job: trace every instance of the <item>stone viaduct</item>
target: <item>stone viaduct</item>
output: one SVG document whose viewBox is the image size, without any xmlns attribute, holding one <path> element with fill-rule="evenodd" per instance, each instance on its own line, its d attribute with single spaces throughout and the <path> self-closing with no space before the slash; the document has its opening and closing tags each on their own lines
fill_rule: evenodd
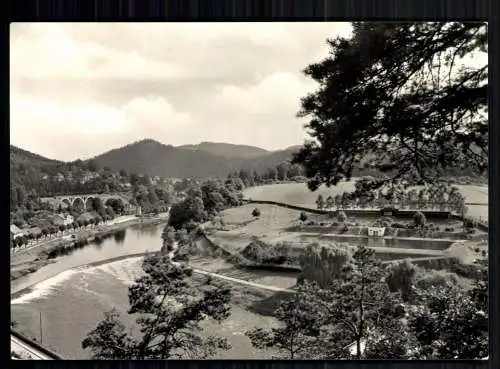
<svg viewBox="0 0 500 369">
<path fill-rule="evenodd" d="M 56 209 L 60 204 L 63 209 L 69 206 L 76 207 L 85 210 L 90 210 L 93 199 L 100 198 L 104 205 L 109 199 L 118 199 L 122 200 L 125 205 L 129 204 L 128 199 L 125 195 L 119 194 L 81 194 L 79 195 L 67 195 L 48 197 L 42 197 L 40 201 L 51 204 Z"/>
</svg>

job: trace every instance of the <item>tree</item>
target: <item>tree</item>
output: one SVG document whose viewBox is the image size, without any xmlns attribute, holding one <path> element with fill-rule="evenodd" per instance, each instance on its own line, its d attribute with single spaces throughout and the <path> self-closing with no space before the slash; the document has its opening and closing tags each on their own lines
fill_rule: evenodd
<svg viewBox="0 0 500 369">
<path fill-rule="evenodd" d="M 208 279 L 198 286 L 194 287 L 191 280 L 192 270 L 184 265 L 173 265 L 166 254 L 148 255 L 142 263 L 145 275 L 137 279 L 135 283 L 129 287 L 129 300 L 130 308 L 128 313 L 138 315 L 136 321 L 140 328 L 140 337 L 133 337 L 126 332 L 126 327 L 119 321 L 119 314 L 115 311 L 108 312 L 103 320 L 86 337 L 82 342 L 82 348 L 91 350 L 94 359 L 164 359 L 185 357 L 192 358 L 204 358 L 212 356 L 219 349 L 226 350 L 230 347 L 225 338 L 213 337 L 200 337 L 194 333 L 201 330 L 200 322 L 210 318 L 220 323 L 230 315 L 231 290 L 227 287 L 215 285 Z"/>
<path fill-rule="evenodd" d="M 413 216 L 414 223 L 417 227 L 422 228 L 426 225 L 427 221 L 425 215 L 421 212 L 415 212 Z"/>
<path fill-rule="evenodd" d="M 446 284 L 420 291 L 419 298 L 421 302 L 409 315 L 409 326 L 414 332 L 419 344 L 418 349 L 418 356 L 423 359 L 481 359 L 487 357 L 489 352 L 488 337 L 488 273 L 485 263 L 480 263 L 481 269 L 481 277 L 475 281 L 472 290 L 465 290 L 456 284 Z"/>
<path fill-rule="evenodd" d="M 352 262 L 343 268 L 337 280 L 330 284 L 328 288 L 319 290 L 311 296 L 311 300 L 324 310 L 324 325 L 334 332 L 340 330 L 344 337 L 355 344 L 355 358 L 363 358 L 362 343 L 366 345 L 373 336 L 383 334 L 385 326 L 389 323 L 400 327 L 393 332 L 403 332 L 404 328 L 400 320 L 403 314 L 398 296 L 390 292 L 384 280 L 385 271 L 382 264 L 374 257 L 374 251 L 363 246 L 358 246 L 352 257 Z M 402 344 L 406 346 L 407 342 L 400 336 Z M 401 350 L 405 354 L 398 358 L 406 358 L 406 350 Z M 387 340 L 396 338 L 385 336 Z M 334 351 L 342 348 L 336 346 Z"/>
<path fill-rule="evenodd" d="M 405 260 L 400 262 L 393 264 L 389 266 L 388 273 L 386 279 L 388 285 L 391 292 L 399 292 L 404 302 L 412 302 L 414 290 L 415 279 L 417 270 L 415 266 L 408 260 Z"/>
<path fill-rule="evenodd" d="M 173 250 L 173 247 L 176 240 L 175 237 L 175 230 L 172 226 L 166 225 L 163 230 L 161 237 L 163 241 L 162 252 L 166 252 L 165 251 L 169 252 Z"/>
<path fill-rule="evenodd" d="M 102 211 L 103 207 L 104 207 L 102 201 L 99 197 L 96 197 L 92 199 L 92 201 L 91 206 L 94 211 L 98 212 Z"/>
<path fill-rule="evenodd" d="M 337 220 L 342 223 L 347 221 L 347 217 L 344 211 L 338 211 L 337 214 Z"/>
<path fill-rule="evenodd" d="M 484 173 L 487 167 L 488 127 L 487 110 L 488 68 L 487 64 L 463 67 L 463 58 L 488 53 L 487 22 L 465 23 L 458 22 L 386 23 L 361 22 L 353 24 L 352 37 L 329 40 L 330 54 L 323 61 L 308 66 L 304 73 L 320 84 L 317 90 L 303 98 L 300 116 L 309 118 L 308 129 L 314 140 L 306 143 L 292 161 L 304 165 L 310 189 L 315 190 L 320 184 L 335 185 L 342 179 L 350 179 L 357 171 L 369 169 L 385 173 L 387 178 L 376 179 L 366 184 L 365 189 L 378 187 L 401 179 L 413 182 L 432 181 L 463 162 L 467 170 L 473 173 Z"/>
<path fill-rule="evenodd" d="M 299 216 L 300 221 L 304 222 L 307 221 L 308 217 L 306 213 L 302 211 Z"/>
<path fill-rule="evenodd" d="M 58 226 L 58 228 L 62 235 L 63 233 L 64 235 L 64 229 L 65 231 L 66 227 L 64 224 L 62 224 Z"/>
<path fill-rule="evenodd" d="M 274 315 L 277 320 L 281 323 L 280 327 L 267 330 L 260 328 L 255 328 L 245 333 L 250 340 L 253 346 L 260 349 L 273 348 L 278 349 L 286 359 L 301 359 L 314 358 L 311 346 L 316 340 L 314 336 L 317 334 L 316 306 L 310 302 L 308 291 L 310 287 L 306 284 L 299 287 L 294 295 L 280 304 Z"/>
<path fill-rule="evenodd" d="M 55 227 L 54 226 L 50 226 L 49 229 L 49 233 L 52 235 L 57 233 L 58 231 L 59 230 Z"/>
<path fill-rule="evenodd" d="M 93 172 L 97 172 L 98 170 L 98 166 L 96 161 L 92 159 L 87 162 L 87 167 L 89 171 Z"/>
<path fill-rule="evenodd" d="M 323 197 L 320 193 L 320 196 L 319 194 L 316 201 L 317 209 L 322 210 L 325 206 L 325 202 Z"/>
<path fill-rule="evenodd" d="M 276 167 L 277 177 L 278 180 L 283 181 L 288 179 L 287 175 L 290 167 L 290 164 L 286 162 L 281 162 L 283 163 L 279 163 Z"/>
<path fill-rule="evenodd" d="M 256 208 L 254 208 L 252 212 L 252 216 L 257 217 L 259 217 L 261 214 L 260 209 Z"/>
<path fill-rule="evenodd" d="M 202 198 L 198 196 L 193 197 L 189 196 L 184 199 L 184 200 L 173 205 L 170 211 L 170 215 L 168 224 L 177 230 L 181 228 L 190 221 L 199 222 L 204 221 L 207 217 L 204 206 Z"/>
<path fill-rule="evenodd" d="M 326 207 L 329 209 L 333 208 L 335 205 L 335 201 L 332 196 L 328 196 L 326 200 Z"/>
<path fill-rule="evenodd" d="M 306 281 L 314 282 L 321 288 L 327 288 L 334 280 L 339 278 L 342 268 L 350 261 L 351 255 L 347 248 L 336 246 L 321 246 L 318 244 L 314 243 L 307 246 L 305 251 L 301 256 L 299 260 L 301 268 L 301 273 L 299 279 L 299 283 L 302 283 Z"/>
</svg>

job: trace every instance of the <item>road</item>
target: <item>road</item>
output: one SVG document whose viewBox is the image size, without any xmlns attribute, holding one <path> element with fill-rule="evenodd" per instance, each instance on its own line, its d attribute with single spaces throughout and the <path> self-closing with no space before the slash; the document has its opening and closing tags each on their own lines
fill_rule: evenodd
<svg viewBox="0 0 500 369">
<path fill-rule="evenodd" d="M 11 350 L 19 354 L 24 358 L 32 360 L 52 360 L 52 358 L 47 355 L 24 343 L 19 339 L 11 334 Z"/>
</svg>

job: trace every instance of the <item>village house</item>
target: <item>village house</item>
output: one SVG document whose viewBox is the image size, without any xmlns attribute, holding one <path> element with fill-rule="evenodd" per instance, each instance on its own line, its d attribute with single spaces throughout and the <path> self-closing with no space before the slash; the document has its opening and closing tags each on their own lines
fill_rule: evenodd
<svg viewBox="0 0 500 369">
<path fill-rule="evenodd" d="M 68 214 L 57 214 L 53 216 L 52 216 L 50 220 L 51 220 L 51 223 L 57 226 L 61 225 L 65 225 L 66 226 L 73 223 L 74 221 L 74 217 Z"/>
<path fill-rule="evenodd" d="M 15 239 L 23 235 L 24 233 L 24 231 L 22 230 L 14 224 L 11 224 L 10 227 L 10 231 L 12 239 Z"/>
</svg>

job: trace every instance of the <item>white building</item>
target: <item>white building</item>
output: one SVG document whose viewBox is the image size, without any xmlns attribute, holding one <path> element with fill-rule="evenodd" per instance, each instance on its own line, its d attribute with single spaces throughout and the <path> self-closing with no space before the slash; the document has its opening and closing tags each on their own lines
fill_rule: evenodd
<svg viewBox="0 0 500 369">
<path fill-rule="evenodd" d="M 368 236 L 373 237 L 383 237 L 385 233 L 385 227 L 369 227 L 368 230 Z"/>
</svg>

